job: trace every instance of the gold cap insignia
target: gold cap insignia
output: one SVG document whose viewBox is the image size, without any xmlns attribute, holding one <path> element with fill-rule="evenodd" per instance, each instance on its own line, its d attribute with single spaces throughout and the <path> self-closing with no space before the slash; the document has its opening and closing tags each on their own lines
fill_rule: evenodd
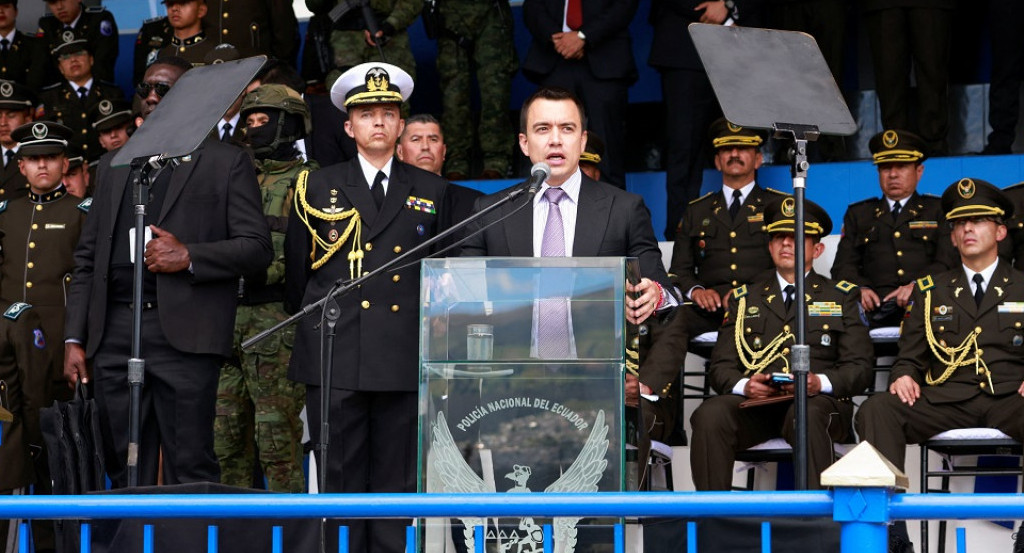
<svg viewBox="0 0 1024 553">
<path fill-rule="evenodd" d="M 975 195 L 976 189 L 975 184 L 971 178 L 962 178 L 957 185 L 958 192 L 963 199 L 970 199 Z"/>
<path fill-rule="evenodd" d="M 43 139 L 47 137 L 48 131 L 47 126 L 43 123 L 37 123 L 32 126 L 31 131 L 33 136 L 37 139 Z"/>
<path fill-rule="evenodd" d="M 740 132 L 742 129 L 742 127 L 734 124 L 731 122 L 727 122 L 727 128 L 732 132 Z"/>
<path fill-rule="evenodd" d="M 781 207 L 781 213 L 786 217 L 793 217 L 795 214 L 795 200 L 791 197 L 783 200 Z"/>
<path fill-rule="evenodd" d="M 378 67 L 374 67 L 367 72 L 366 77 L 366 86 L 368 92 L 376 92 L 387 91 L 389 88 L 389 75 L 385 69 Z"/>
<path fill-rule="evenodd" d="M 883 133 L 882 139 L 883 145 L 887 148 L 894 148 L 898 143 L 898 133 L 893 130 L 888 130 Z"/>
</svg>

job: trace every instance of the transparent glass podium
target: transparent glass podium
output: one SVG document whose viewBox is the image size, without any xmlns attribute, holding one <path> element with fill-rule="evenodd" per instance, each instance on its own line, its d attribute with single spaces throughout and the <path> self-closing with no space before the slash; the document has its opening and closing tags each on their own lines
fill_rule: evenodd
<svg viewBox="0 0 1024 553">
<path fill-rule="evenodd" d="M 418 475 L 420 492 L 453 493 L 521 493 L 621 491 L 626 489 L 623 419 L 623 377 L 627 362 L 626 344 L 631 342 L 636 328 L 625 323 L 625 280 L 638 281 L 636 260 L 625 258 L 453 258 L 423 261 L 421 281 L 420 398 Z M 425 552 L 473 552 L 475 526 L 484 526 L 485 550 L 497 553 L 527 553 L 541 550 L 543 525 L 551 524 L 557 553 L 607 550 L 612 541 L 611 520 L 566 518 L 468 519 L 428 519 L 420 521 L 420 545 Z"/>
</svg>

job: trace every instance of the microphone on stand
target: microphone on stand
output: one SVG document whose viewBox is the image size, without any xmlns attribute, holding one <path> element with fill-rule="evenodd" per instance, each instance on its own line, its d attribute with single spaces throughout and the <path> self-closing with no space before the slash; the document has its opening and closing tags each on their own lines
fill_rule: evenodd
<svg viewBox="0 0 1024 553">
<path fill-rule="evenodd" d="M 528 194 L 531 198 L 536 195 L 540 187 L 546 179 L 550 177 L 551 171 L 550 167 L 547 163 L 539 162 L 532 166 L 529 181 Z"/>
</svg>

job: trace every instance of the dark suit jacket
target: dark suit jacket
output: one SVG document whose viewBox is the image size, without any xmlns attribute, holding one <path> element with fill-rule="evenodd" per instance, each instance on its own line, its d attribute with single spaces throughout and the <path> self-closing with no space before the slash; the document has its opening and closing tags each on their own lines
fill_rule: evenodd
<svg viewBox="0 0 1024 553">
<path fill-rule="evenodd" d="M 21 173 L 19 169 L 16 156 L 7 166 L 0 166 L 0 200 L 12 200 L 21 197 L 27 196 L 29 191 L 29 185 L 27 179 Z"/>
<path fill-rule="evenodd" d="M 658 282 L 668 291 L 671 287 L 661 259 L 661 253 L 654 235 L 649 211 L 640 196 L 591 179 L 583 174 L 579 200 L 572 257 L 601 257 L 622 256 L 638 258 L 642 276 Z M 461 256 L 503 256 L 530 257 L 534 256 L 533 241 L 533 208 L 528 206 L 501 222 L 493 225 L 471 238 L 463 245 Z M 467 235 L 507 215 L 524 201 L 520 199 L 505 205 L 469 227 Z M 477 200 L 474 211 L 478 211 L 505 196 L 515 187 L 525 187 L 526 183 L 521 183 Z"/>
<path fill-rule="evenodd" d="M 651 50 L 648 62 L 651 66 L 660 69 L 668 68 L 704 71 L 704 67 L 698 55 L 687 28 L 689 24 L 698 22 L 703 13 L 694 9 L 704 0 L 652 0 L 649 21 L 653 28 Z M 745 26 L 759 27 L 763 22 L 761 0 L 736 0 L 737 9 L 740 15 L 739 23 Z"/>
<path fill-rule="evenodd" d="M 174 169 L 162 207 L 154 224 L 173 234 L 188 247 L 193 273 L 156 274 L 157 295 L 162 329 L 172 347 L 185 352 L 227 356 L 232 353 L 233 331 L 239 275 L 257 273 L 266 268 L 272 260 L 273 250 L 252 162 L 242 149 L 207 139 L 191 154 L 191 158 Z M 99 185 L 75 254 L 75 269 L 69 290 L 65 337 L 84 341 L 88 357 L 94 356 L 101 341 L 108 304 L 107 290 L 113 243 L 111 239 L 129 172 L 129 167 L 111 168 L 112 152 L 102 157 L 97 175 Z"/>
<path fill-rule="evenodd" d="M 47 62 L 50 56 L 43 42 L 20 31 L 16 31 L 15 37 L 7 53 L 0 52 L 0 67 L 3 78 L 24 84 L 37 93 L 45 84 Z"/>
<path fill-rule="evenodd" d="M 633 57 L 628 27 L 637 9 L 638 0 L 582 0 L 583 16 L 581 30 L 586 36 L 584 59 L 588 64 L 592 74 L 599 79 L 628 79 L 632 81 L 638 77 Z M 550 36 L 562 31 L 565 0 L 525 0 L 523 4 L 524 22 L 534 38 L 521 68 L 527 77 L 536 82 L 554 70 L 562 57 L 555 49 Z"/>
<path fill-rule="evenodd" d="M 925 296 L 920 281 L 912 297 L 913 305 L 899 341 L 899 356 L 893 366 L 889 382 L 908 374 L 921 385 L 923 397 L 933 403 L 945 403 L 967 400 L 979 394 L 1002 396 L 1015 393 L 1024 380 L 1024 345 L 1021 341 L 1024 316 L 1012 303 L 1024 301 L 1024 274 L 1001 259 L 986 290 L 980 307 L 976 306 L 973 296 L 974 284 L 967 281 L 962 267 L 932 276 L 934 287 L 930 288 L 930 311 L 925 312 Z M 973 364 L 959 368 L 944 384 L 931 386 L 926 384 L 925 376 L 929 371 L 933 378 L 938 378 L 946 369 L 931 352 L 924 328 L 925 316 L 929 316 L 935 340 L 943 340 L 948 347 L 959 346 L 971 331 L 979 327 L 983 329 L 978 338 L 978 346 L 983 352 L 983 359 L 991 372 L 993 390 L 984 374 L 977 374 Z M 967 359 L 974 359 L 972 352 Z"/>
<path fill-rule="evenodd" d="M 328 96 L 322 95 L 305 94 L 304 98 L 309 108 L 313 124 L 312 133 L 304 139 L 307 158 L 315 161 L 324 167 L 356 158 L 357 152 L 355 141 L 344 132 L 344 125 L 346 119 L 345 115 L 332 104 Z"/>
<path fill-rule="evenodd" d="M 419 301 L 419 264 L 413 261 L 402 269 L 378 276 L 338 299 L 340 310 L 334 352 L 332 388 L 360 391 L 415 391 L 418 385 Z M 384 204 L 378 213 L 357 158 L 312 172 L 308 179 L 305 202 L 315 209 L 357 209 L 361 216 L 362 272 L 371 271 L 434 236 L 441 227 L 440 217 L 445 201 L 447 183 L 441 177 L 394 159 Z M 286 309 L 294 311 L 325 296 L 337 279 L 349 280 L 352 266 L 348 258 L 355 232 L 319 269 L 312 270 L 311 253 L 318 259 L 325 254 L 322 248 L 311 251 L 312 236 L 296 210 L 302 201 L 297 191 L 290 218 L 285 247 L 286 269 Z M 304 317 L 297 325 L 294 347 L 288 375 L 291 380 L 314 386 L 320 386 L 320 319 L 318 315 Z M 349 219 L 332 223 L 309 215 L 308 221 L 320 238 L 332 244 L 347 227 Z M 421 207 L 427 202 L 433 205 L 435 213 Z"/>
</svg>

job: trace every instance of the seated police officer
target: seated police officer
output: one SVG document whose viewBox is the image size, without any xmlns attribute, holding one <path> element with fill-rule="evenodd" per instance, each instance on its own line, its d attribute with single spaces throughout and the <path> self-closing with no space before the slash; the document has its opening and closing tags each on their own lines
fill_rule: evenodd
<svg viewBox="0 0 1024 553">
<path fill-rule="evenodd" d="M 789 349 L 795 342 L 796 311 L 795 286 L 796 270 L 794 232 L 795 200 L 789 196 L 775 199 L 764 210 L 770 240 L 768 246 L 776 271 L 766 279 L 733 289 L 724 322 L 712 354 L 709 378 L 718 395 L 705 400 L 692 415 L 693 439 L 691 449 L 693 480 L 697 490 L 728 490 L 731 486 L 735 453 L 780 435 L 792 444 L 794 408 L 791 399 L 793 385 L 780 382 L 772 373 L 789 373 Z M 805 204 L 806 259 L 802 272 L 805 278 L 807 343 L 810 347 L 810 373 L 807 380 L 808 486 L 819 489 L 819 473 L 833 462 L 833 442 L 851 440 L 853 407 L 850 397 L 866 389 L 874 362 L 868 329 L 861 321 L 854 285 L 845 281 L 835 282 L 812 271 L 813 260 L 825 251 L 820 239 L 831 231 L 832 224 L 826 211 L 808 200 Z M 764 400 L 757 405 L 744 404 L 750 400 Z"/>
<path fill-rule="evenodd" d="M 916 279 L 928 274 L 941 272 L 956 265 L 956 253 L 948 239 L 949 229 L 944 223 L 938 196 L 917 194 L 916 188 L 924 170 L 925 145 L 920 137 L 902 130 L 887 130 L 874 136 L 869 143 L 883 196 L 869 199 L 850 205 L 844 217 L 843 232 L 832 268 L 832 278 L 848 280 L 860 286 L 861 304 L 868 316 L 871 327 L 898 326 L 902 318 Z"/>
</svg>

